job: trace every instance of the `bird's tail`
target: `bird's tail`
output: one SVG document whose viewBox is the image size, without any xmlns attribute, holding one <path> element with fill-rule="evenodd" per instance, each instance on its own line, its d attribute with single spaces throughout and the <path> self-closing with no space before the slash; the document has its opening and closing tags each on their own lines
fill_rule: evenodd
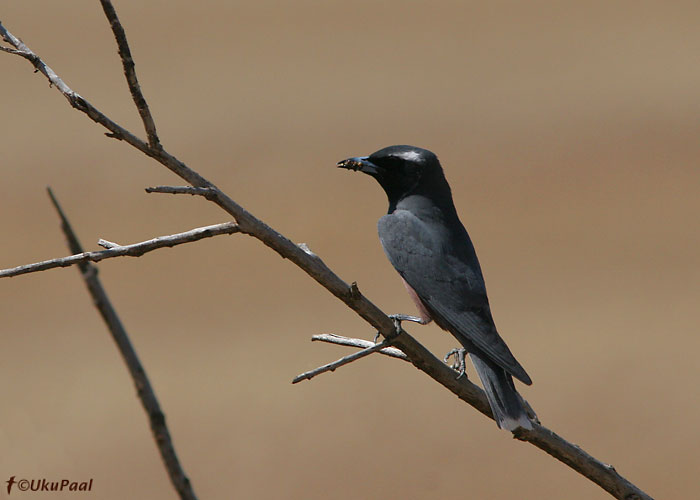
<svg viewBox="0 0 700 500">
<path fill-rule="evenodd" d="M 520 396 L 515 389 L 512 376 L 496 364 L 473 353 L 469 353 L 472 362 L 481 380 L 493 414 L 498 427 L 512 432 L 519 427 L 532 430 L 532 424 L 527 414 Z"/>
</svg>

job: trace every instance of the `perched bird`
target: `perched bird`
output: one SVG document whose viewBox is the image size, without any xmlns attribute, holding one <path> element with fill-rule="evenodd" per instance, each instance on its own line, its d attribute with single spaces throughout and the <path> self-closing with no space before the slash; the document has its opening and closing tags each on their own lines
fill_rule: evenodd
<svg viewBox="0 0 700 500">
<path fill-rule="evenodd" d="M 428 150 L 412 146 L 398 145 L 382 149 L 368 156 L 350 158 L 337 163 L 338 167 L 363 172 L 376 179 L 386 193 L 389 203 L 388 214 L 379 219 L 378 230 L 380 240 L 388 259 L 401 276 L 409 294 L 415 303 L 421 317 L 394 315 L 397 320 L 408 320 L 426 324 L 432 320 L 443 329 L 451 333 L 466 350 L 481 380 L 497 424 L 501 428 L 512 431 L 519 427 L 532 428 L 521 398 L 514 387 L 513 376 L 529 386 L 533 382 L 498 334 L 491 314 L 482 271 L 470 238 L 458 216 L 452 199 L 451 190 L 436 155 Z"/>
</svg>

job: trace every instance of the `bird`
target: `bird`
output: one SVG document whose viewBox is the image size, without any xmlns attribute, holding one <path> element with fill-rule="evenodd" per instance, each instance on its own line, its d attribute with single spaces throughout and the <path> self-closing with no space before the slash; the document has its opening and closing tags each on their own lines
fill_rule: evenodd
<svg viewBox="0 0 700 500">
<path fill-rule="evenodd" d="M 379 238 L 387 258 L 399 274 L 420 316 L 400 314 L 391 315 L 398 322 L 409 320 L 425 325 L 433 321 L 441 328 L 452 334 L 462 346 L 462 356 L 467 353 L 481 381 L 498 427 L 512 432 L 519 428 L 532 429 L 532 424 L 521 397 L 515 388 L 513 377 L 528 385 L 532 384 L 531 378 L 516 359 L 497 331 L 491 312 L 481 267 L 471 240 L 455 209 L 450 187 L 437 156 L 429 150 L 409 145 L 394 145 L 379 150 L 367 156 L 348 158 L 337 163 L 337 167 L 365 173 L 376 180 L 386 193 L 389 203 L 388 212 L 377 221 Z M 459 375 L 464 375 L 464 365 L 462 361 Z"/>
</svg>

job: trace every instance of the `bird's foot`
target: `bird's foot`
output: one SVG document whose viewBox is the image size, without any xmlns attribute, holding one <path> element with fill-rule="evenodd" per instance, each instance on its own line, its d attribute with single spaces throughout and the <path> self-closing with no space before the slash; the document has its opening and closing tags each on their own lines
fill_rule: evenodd
<svg viewBox="0 0 700 500">
<path fill-rule="evenodd" d="M 454 356 L 454 361 L 451 366 L 454 370 L 458 371 L 457 379 L 464 377 L 468 378 L 466 374 L 466 363 L 465 361 L 466 349 L 462 348 L 456 348 L 451 350 L 445 355 L 444 360 L 445 363 L 448 363 L 450 357 Z"/>
<path fill-rule="evenodd" d="M 424 325 L 429 322 L 420 317 L 403 314 L 392 314 L 387 316 L 394 321 L 395 331 L 394 335 L 398 335 L 402 330 L 401 323 L 404 321 L 408 321 L 418 323 Z M 380 332 L 377 332 L 374 338 L 374 343 L 376 344 L 380 336 Z"/>
<path fill-rule="evenodd" d="M 424 320 L 420 317 L 403 314 L 393 314 L 388 316 L 394 321 L 395 331 L 395 335 L 399 335 L 402 329 L 401 324 L 404 321 L 408 321 L 417 323 L 421 324 L 425 324 Z"/>
<path fill-rule="evenodd" d="M 388 316 L 396 323 L 400 326 L 402 321 L 408 321 L 413 322 L 424 325 L 428 323 L 427 321 L 420 317 L 403 314 L 393 314 Z"/>
</svg>

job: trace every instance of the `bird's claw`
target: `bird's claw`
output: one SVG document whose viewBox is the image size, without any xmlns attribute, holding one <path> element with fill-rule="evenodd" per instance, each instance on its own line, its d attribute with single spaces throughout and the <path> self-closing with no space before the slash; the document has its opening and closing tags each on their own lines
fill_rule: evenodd
<svg viewBox="0 0 700 500">
<path fill-rule="evenodd" d="M 417 323 L 423 325 L 427 323 L 424 319 L 420 317 L 403 314 L 392 314 L 387 316 L 393 320 L 395 329 L 395 335 L 401 334 L 402 328 L 401 323 L 404 321 L 408 321 Z M 379 332 L 375 338 L 375 344 L 379 334 Z"/>
<path fill-rule="evenodd" d="M 413 316 L 405 314 L 392 314 L 388 316 L 393 320 L 400 326 L 402 321 L 408 321 L 423 324 L 426 322 L 421 317 Z"/>
<path fill-rule="evenodd" d="M 392 338 L 399 335 L 402 330 L 401 322 L 407 320 L 412 321 L 414 317 L 406 315 L 400 314 L 387 315 L 393 321 L 394 327 L 394 333 L 388 336 L 384 335 L 386 339 Z M 381 335 L 383 335 L 378 330 L 375 336 L 372 343 L 377 344 Z"/>
<path fill-rule="evenodd" d="M 401 333 L 402 329 L 402 324 L 401 326 L 402 319 L 398 317 L 396 317 L 400 315 L 390 315 L 389 317 L 393 320 L 394 326 L 394 335 L 397 336 Z"/>
<path fill-rule="evenodd" d="M 443 359 L 444 363 L 449 363 L 449 358 L 453 356 L 458 355 L 458 353 L 460 349 L 456 348 L 454 348 L 447 352 Z M 454 368 L 455 366 L 453 363 L 452 367 Z"/>
<path fill-rule="evenodd" d="M 392 337 L 400 334 L 402 330 L 402 326 L 401 325 L 402 321 L 409 321 L 413 322 L 422 323 L 422 318 L 417 317 L 404 314 L 392 314 L 387 316 L 393 321 L 394 325 L 394 333 Z M 381 334 L 378 331 L 374 338 L 374 343 L 376 344 Z"/>
<path fill-rule="evenodd" d="M 457 379 L 464 377 L 468 378 L 466 374 L 466 363 L 465 361 L 466 349 L 462 348 L 456 348 L 451 350 L 445 355 L 444 360 L 445 363 L 448 363 L 450 357 L 454 356 L 455 359 L 451 366 L 452 369 L 458 371 Z"/>
</svg>

